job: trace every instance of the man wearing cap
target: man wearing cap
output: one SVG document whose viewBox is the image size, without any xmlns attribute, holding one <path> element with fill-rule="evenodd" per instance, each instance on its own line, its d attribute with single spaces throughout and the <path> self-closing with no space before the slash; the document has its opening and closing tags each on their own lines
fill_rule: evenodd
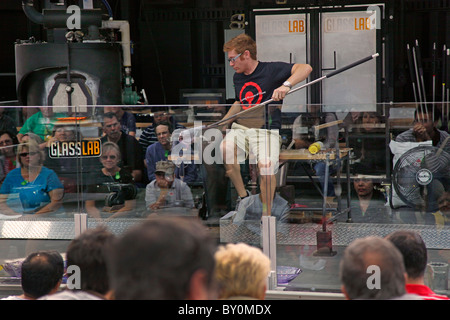
<svg viewBox="0 0 450 320">
<path fill-rule="evenodd" d="M 155 179 L 147 185 L 145 199 L 147 208 L 151 210 L 156 210 L 165 207 L 178 206 L 182 206 L 190 208 L 194 208 L 194 203 L 191 191 L 187 184 L 179 179 L 175 178 L 175 165 L 170 161 L 160 161 L 156 163 Z"/>
<path fill-rule="evenodd" d="M 148 147 L 145 156 L 145 161 L 147 168 L 148 179 L 151 183 L 155 178 L 156 162 L 164 160 L 168 160 L 168 159 L 172 152 L 172 129 L 170 124 L 166 122 L 157 125 L 155 129 L 158 141 Z M 197 181 L 197 169 L 195 163 L 191 162 L 192 163 L 183 163 L 175 169 L 175 176 L 188 184 Z"/>
</svg>

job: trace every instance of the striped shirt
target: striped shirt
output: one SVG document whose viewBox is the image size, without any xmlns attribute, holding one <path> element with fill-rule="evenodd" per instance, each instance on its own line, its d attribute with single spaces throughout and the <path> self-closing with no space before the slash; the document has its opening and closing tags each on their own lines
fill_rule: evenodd
<svg viewBox="0 0 450 320">
<path fill-rule="evenodd" d="M 159 141 L 158 140 L 155 131 L 155 125 L 157 124 L 153 124 L 144 129 L 143 131 L 139 138 L 139 143 L 142 148 L 144 156 L 145 154 L 147 149 L 147 147 Z M 181 129 L 185 129 L 185 127 L 177 122 L 173 117 L 170 117 L 170 121 L 172 125 L 172 130 Z"/>
<path fill-rule="evenodd" d="M 416 137 L 415 137 L 413 129 L 410 129 L 398 135 L 395 140 L 397 142 L 416 142 Z M 436 139 L 436 141 L 433 140 L 433 146 L 438 147 L 438 148 L 442 145 L 446 138 L 450 136 L 447 132 L 441 130 L 435 129 L 439 134 L 439 140 Z M 448 141 L 444 149 L 446 152 L 450 154 L 450 141 Z"/>
</svg>

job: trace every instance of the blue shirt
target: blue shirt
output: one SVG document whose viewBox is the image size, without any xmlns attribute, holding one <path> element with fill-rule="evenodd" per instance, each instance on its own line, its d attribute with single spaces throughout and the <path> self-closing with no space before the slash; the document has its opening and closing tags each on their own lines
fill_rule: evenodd
<svg viewBox="0 0 450 320">
<path fill-rule="evenodd" d="M 147 148 L 145 159 L 146 159 L 148 176 L 149 181 L 152 182 L 155 178 L 156 162 L 164 160 L 168 160 L 168 156 L 172 153 L 168 149 L 167 155 L 164 147 L 158 142 L 151 145 Z M 197 175 L 196 167 L 195 163 L 191 162 L 190 164 L 184 164 L 184 177 L 183 182 L 190 183 L 196 181 Z M 175 172 L 175 177 L 180 179 L 180 173 L 181 169 L 178 167 L 176 167 Z"/>
<path fill-rule="evenodd" d="M 0 194 L 9 194 L 6 203 L 11 209 L 19 213 L 34 213 L 35 210 L 50 203 L 50 199 L 49 192 L 55 189 L 62 189 L 63 186 L 58 177 L 54 171 L 45 167 L 42 167 L 41 171 L 34 181 L 26 182 L 21 174 L 21 169 L 17 168 L 8 173 L 0 189 Z"/>
</svg>

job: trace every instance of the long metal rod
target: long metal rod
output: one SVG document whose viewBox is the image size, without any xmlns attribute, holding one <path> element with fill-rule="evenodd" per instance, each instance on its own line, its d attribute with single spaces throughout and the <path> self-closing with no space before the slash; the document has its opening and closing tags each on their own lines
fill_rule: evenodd
<svg viewBox="0 0 450 320">
<path fill-rule="evenodd" d="M 416 83 L 414 73 L 414 69 L 412 53 L 409 44 L 407 44 L 407 55 L 409 68 L 410 72 L 410 76 L 412 83 L 414 98 L 415 103 L 419 102 L 418 101 L 417 98 L 416 87 Z"/>
<path fill-rule="evenodd" d="M 418 93 L 419 97 L 419 104 L 421 112 L 421 114 L 425 114 L 423 112 L 423 101 L 422 96 L 420 83 L 420 79 L 417 62 L 416 51 L 414 46 L 412 49 L 414 65 L 415 67 L 415 72 L 416 76 Z"/>
<path fill-rule="evenodd" d="M 433 58 L 432 63 L 432 102 L 435 103 L 436 84 L 436 44 L 434 41 L 433 45 L 432 58 Z M 433 109 L 433 119 L 434 117 L 434 107 Z"/>
<path fill-rule="evenodd" d="M 442 62 L 442 76 L 441 74 L 442 80 L 441 79 L 442 84 L 442 119 L 445 119 L 446 111 L 445 103 L 446 83 L 446 46 L 444 43 L 443 47 Z"/>
<path fill-rule="evenodd" d="M 423 101 L 426 105 L 427 100 L 426 95 L 425 85 L 424 82 L 424 76 L 422 64 L 421 51 L 418 40 L 416 40 L 417 56 L 417 62 L 419 71 L 421 88 L 422 88 L 423 97 Z"/>
<path fill-rule="evenodd" d="M 288 95 L 302 89 L 324 80 L 324 79 L 329 78 L 354 67 L 373 59 L 380 55 L 376 53 L 365 58 L 361 59 L 346 66 L 321 77 L 298 87 L 292 89 L 286 94 Z M 254 111 L 259 108 L 273 102 L 273 98 L 252 107 L 248 109 L 244 110 L 229 117 L 218 121 L 205 127 L 205 129 L 217 126 L 225 122 L 227 122 L 233 119 L 241 116 L 251 111 Z"/>
</svg>

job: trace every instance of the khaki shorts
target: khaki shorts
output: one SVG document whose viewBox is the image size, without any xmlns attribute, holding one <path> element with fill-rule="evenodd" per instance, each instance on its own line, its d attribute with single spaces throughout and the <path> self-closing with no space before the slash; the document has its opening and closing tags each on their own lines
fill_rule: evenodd
<svg viewBox="0 0 450 320">
<path fill-rule="evenodd" d="M 243 163 L 248 157 L 251 165 L 259 163 L 263 164 L 270 165 L 266 170 L 259 172 L 263 175 L 277 174 L 279 163 L 279 156 L 281 145 L 281 138 L 278 130 L 272 130 L 248 128 L 239 124 L 233 123 L 231 129 L 227 130 L 227 133 L 224 139 L 224 142 L 228 142 L 233 141 L 237 148 L 237 159 L 238 163 Z M 224 159 L 225 163 L 234 163 L 234 154 L 227 154 L 227 158 Z"/>
</svg>

